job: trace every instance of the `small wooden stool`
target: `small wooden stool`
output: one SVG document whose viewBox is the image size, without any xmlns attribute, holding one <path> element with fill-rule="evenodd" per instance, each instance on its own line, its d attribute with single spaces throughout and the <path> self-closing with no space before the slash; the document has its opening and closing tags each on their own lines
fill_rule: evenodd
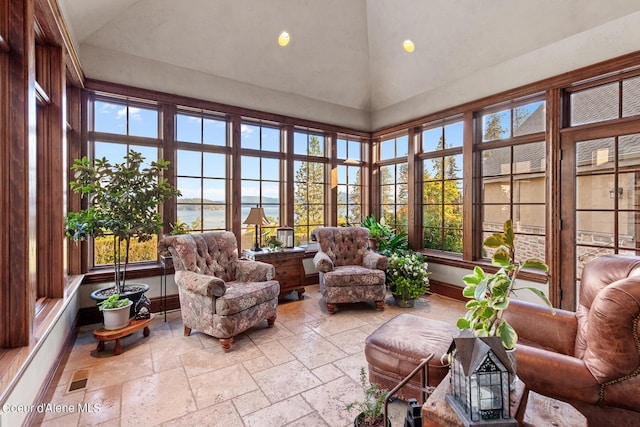
<svg viewBox="0 0 640 427">
<path fill-rule="evenodd" d="M 144 337 L 148 337 L 150 333 L 150 330 L 148 326 L 154 318 L 154 314 L 153 313 L 149 319 L 142 319 L 138 320 L 132 319 L 129 325 L 123 328 L 115 330 L 107 330 L 103 328 L 96 329 L 93 334 L 94 338 L 98 340 L 97 351 L 100 352 L 104 350 L 105 345 L 105 341 L 115 340 L 114 354 L 118 355 L 122 353 L 120 338 L 130 335 L 134 332 L 144 328 L 143 333 Z"/>
</svg>

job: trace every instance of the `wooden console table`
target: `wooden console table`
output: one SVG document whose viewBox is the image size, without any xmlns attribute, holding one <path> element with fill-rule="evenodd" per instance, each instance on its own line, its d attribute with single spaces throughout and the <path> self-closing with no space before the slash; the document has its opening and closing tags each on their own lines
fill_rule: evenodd
<svg viewBox="0 0 640 427">
<path fill-rule="evenodd" d="M 127 336 L 138 330 L 143 329 L 143 336 L 147 338 L 150 334 L 150 330 L 148 326 L 154 319 L 155 315 L 153 313 L 149 319 L 142 319 L 140 320 L 132 319 L 128 326 L 115 330 L 109 330 L 102 328 L 96 329 L 93 334 L 94 338 L 98 340 L 97 351 L 100 352 L 104 350 L 105 346 L 105 341 L 115 340 L 114 354 L 118 355 L 122 353 L 122 349 L 120 341 L 120 338 Z"/>
<path fill-rule="evenodd" d="M 305 274 L 302 260 L 305 254 L 305 248 L 294 247 L 296 248 L 286 249 L 277 252 L 244 250 L 243 254 L 246 258 L 268 263 L 275 267 L 275 273 L 274 280 L 278 281 L 280 285 L 280 290 L 279 299 L 283 299 L 287 295 L 293 291 L 297 291 L 298 299 L 303 299 Z"/>
</svg>

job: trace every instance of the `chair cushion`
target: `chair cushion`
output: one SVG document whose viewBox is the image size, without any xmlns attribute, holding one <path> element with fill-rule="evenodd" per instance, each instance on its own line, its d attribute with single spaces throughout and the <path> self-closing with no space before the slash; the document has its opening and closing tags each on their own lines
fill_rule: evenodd
<svg viewBox="0 0 640 427">
<path fill-rule="evenodd" d="M 323 278 L 325 286 L 332 287 L 351 287 L 355 285 L 364 286 L 385 285 L 385 272 L 380 270 L 373 270 L 361 266 L 351 265 L 347 266 L 334 267 L 334 270 L 323 274 Z"/>
<path fill-rule="evenodd" d="M 226 282 L 226 291 L 223 296 L 216 299 L 216 314 L 222 316 L 228 316 L 242 311 L 254 306 L 278 297 L 280 289 L 279 282 L 274 280 L 262 282 Z"/>
</svg>

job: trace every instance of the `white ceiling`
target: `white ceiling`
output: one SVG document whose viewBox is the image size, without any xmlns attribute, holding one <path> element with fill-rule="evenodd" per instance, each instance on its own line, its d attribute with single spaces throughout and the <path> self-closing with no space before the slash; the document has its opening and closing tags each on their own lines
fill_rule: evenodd
<svg viewBox="0 0 640 427">
<path fill-rule="evenodd" d="M 137 76 L 133 68 L 118 72 L 105 70 L 121 65 L 123 70 L 134 61 L 143 61 L 150 73 L 157 72 L 159 77 L 147 79 L 149 88 L 161 90 L 164 82 L 171 91 L 190 96 L 204 91 L 203 98 L 227 102 L 230 95 L 207 93 L 207 78 L 247 88 L 255 99 L 239 99 L 236 104 L 258 108 L 275 94 L 284 97 L 294 95 L 300 104 L 326 103 L 369 116 L 422 94 L 428 94 L 504 63 L 511 61 L 640 11 L 640 0 L 608 0 L 605 8 L 601 0 L 235 0 L 58 0 L 79 54 L 86 76 L 128 84 L 145 85 L 145 79 Z M 284 48 L 277 46 L 277 36 L 284 29 L 293 37 L 290 45 Z M 414 40 L 417 49 L 411 54 L 402 51 L 402 41 L 407 38 Z M 182 70 L 186 81 L 181 88 L 166 80 L 177 78 L 176 69 Z M 304 108 L 292 108 L 302 116 L 317 116 Z M 109 56 L 109 65 L 96 59 Z"/>
</svg>

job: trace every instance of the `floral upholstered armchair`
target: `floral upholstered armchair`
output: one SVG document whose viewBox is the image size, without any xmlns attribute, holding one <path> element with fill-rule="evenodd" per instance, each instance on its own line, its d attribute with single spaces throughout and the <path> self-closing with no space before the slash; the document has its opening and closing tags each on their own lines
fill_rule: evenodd
<svg viewBox="0 0 640 427">
<path fill-rule="evenodd" d="M 319 273 L 320 289 L 330 315 L 335 312 L 337 303 L 345 303 L 369 301 L 374 301 L 378 310 L 384 310 L 384 299 L 386 294 L 385 277 L 385 270 L 387 266 L 387 258 L 368 249 L 369 230 L 362 227 L 318 227 L 313 232 L 319 244 L 319 249 L 314 258 L 314 264 Z"/>
<path fill-rule="evenodd" d="M 265 320 L 270 328 L 276 320 L 279 289 L 279 283 L 273 279 L 275 272 L 273 266 L 264 262 L 239 260 L 235 235 L 228 231 L 166 236 L 159 244 L 160 252 L 168 250 L 173 257 L 175 272 L 175 281 L 178 287 L 185 336 L 189 335 L 193 329 L 218 338 L 224 350 L 228 352 L 233 341 L 233 337 Z"/>
</svg>

